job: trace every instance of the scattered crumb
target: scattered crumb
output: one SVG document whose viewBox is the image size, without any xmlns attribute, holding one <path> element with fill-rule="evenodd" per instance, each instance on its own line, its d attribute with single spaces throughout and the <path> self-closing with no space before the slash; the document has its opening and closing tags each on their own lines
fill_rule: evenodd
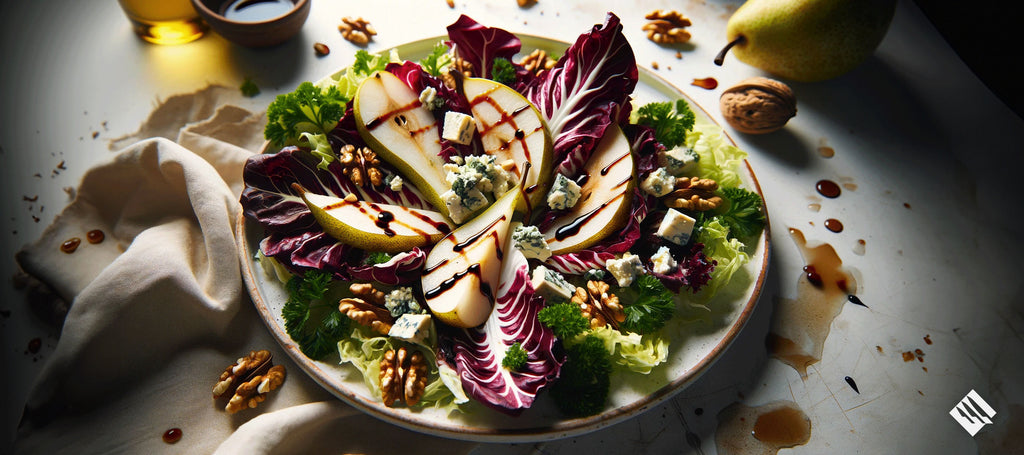
<svg viewBox="0 0 1024 455">
<path fill-rule="evenodd" d="M 32 218 L 35 223 L 38 223 L 40 220 L 40 218 L 34 215 L 32 215 Z"/>
<path fill-rule="evenodd" d="M 681 52 L 680 51 L 676 51 L 675 56 L 676 59 L 680 59 L 681 61 L 682 57 L 683 57 Z"/>
<path fill-rule="evenodd" d="M 62 170 L 66 170 L 66 168 L 65 161 L 63 160 L 58 163 L 57 168 L 58 169 Z M 97 133 L 96 133 L 97 135 L 99 134 Z"/>
<path fill-rule="evenodd" d="M 651 67 L 655 70 L 658 70 L 659 68 L 659 64 L 655 61 L 651 63 Z"/>
<path fill-rule="evenodd" d="M 42 178 L 42 175 L 39 173 L 35 173 L 34 175 L 33 173 L 33 177 L 38 178 Z"/>
<path fill-rule="evenodd" d="M 75 195 L 75 190 L 74 188 L 69 186 L 64 186 L 63 190 L 68 196 L 68 197 L 73 199 Z"/>
<path fill-rule="evenodd" d="M 446 4 L 447 4 L 449 8 L 453 8 L 455 7 L 455 3 L 454 0 L 446 0 Z"/>
<path fill-rule="evenodd" d="M 23 201 L 32 202 L 34 202 L 38 200 L 38 195 L 35 195 L 31 197 L 25 196 L 23 194 Z"/>
<path fill-rule="evenodd" d="M 100 133 L 98 131 L 94 131 L 92 134 L 92 138 L 95 139 L 99 136 Z"/>
</svg>

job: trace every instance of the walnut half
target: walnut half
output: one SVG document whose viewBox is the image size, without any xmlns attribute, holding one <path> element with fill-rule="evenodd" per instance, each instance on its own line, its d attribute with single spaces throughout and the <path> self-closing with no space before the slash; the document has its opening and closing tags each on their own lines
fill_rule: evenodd
<svg viewBox="0 0 1024 455">
<path fill-rule="evenodd" d="M 617 330 L 620 324 L 625 320 L 624 310 L 617 296 L 608 292 L 610 287 L 605 281 L 587 281 L 586 288 L 578 287 L 571 299 L 571 303 L 576 304 L 580 308 L 583 315 L 590 323 L 591 329 L 610 325 Z"/>
<path fill-rule="evenodd" d="M 341 299 L 339 303 L 339 311 L 357 323 L 369 327 L 377 333 L 383 335 L 388 334 L 395 320 L 385 305 L 385 294 L 375 288 L 369 283 L 355 283 L 350 285 L 350 289 L 357 297 Z"/>
<path fill-rule="evenodd" d="M 229 401 L 225 408 L 228 413 L 234 413 L 247 408 L 254 408 L 261 402 L 265 401 L 267 394 L 281 386 L 285 378 L 285 368 L 281 365 L 272 366 L 264 375 L 259 375 L 248 381 L 239 385 L 234 394 Z"/>
<path fill-rule="evenodd" d="M 414 405 L 422 398 L 428 378 L 427 366 L 423 354 L 418 351 L 411 351 L 403 347 L 399 349 L 387 351 L 380 365 L 380 387 L 384 404 L 389 407 L 393 407 L 396 401 L 409 405 Z"/>
<path fill-rule="evenodd" d="M 668 194 L 663 200 L 668 207 L 685 209 L 695 211 L 703 211 L 712 210 L 720 206 L 723 201 L 723 199 L 715 193 L 719 186 L 716 181 L 712 179 L 704 179 L 697 177 L 680 177 L 676 179 L 675 190 Z"/>
<path fill-rule="evenodd" d="M 372 25 L 366 20 L 361 17 L 357 18 L 345 17 L 342 22 L 338 27 L 339 32 L 341 33 L 343 38 L 354 44 L 361 46 L 365 46 L 377 33 Z"/>
<path fill-rule="evenodd" d="M 760 134 L 769 133 L 781 129 L 797 112 L 795 95 L 790 87 L 783 83 L 775 80 L 763 77 L 754 77 L 742 81 L 724 91 L 720 98 L 720 108 L 725 119 L 732 127 L 741 132 L 751 134 Z"/>
</svg>

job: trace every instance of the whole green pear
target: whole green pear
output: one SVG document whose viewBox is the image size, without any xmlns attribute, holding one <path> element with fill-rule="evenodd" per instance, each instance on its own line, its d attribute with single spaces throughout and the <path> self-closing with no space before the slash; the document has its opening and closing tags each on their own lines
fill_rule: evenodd
<svg viewBox="0 0 1024 455">
<path fill-rule="evenodd" d="M 727 24 L 727 37 L 729 43 L 714 61 L 720 66 L 729 49 L 741 61 L 780 77 L 803 82 L 826 80 L 843 74 L 857 66 L 873 53 L 885 35 L 894 15 L 896 0 L 748 0 L 734 12 Z"/>
</svg>

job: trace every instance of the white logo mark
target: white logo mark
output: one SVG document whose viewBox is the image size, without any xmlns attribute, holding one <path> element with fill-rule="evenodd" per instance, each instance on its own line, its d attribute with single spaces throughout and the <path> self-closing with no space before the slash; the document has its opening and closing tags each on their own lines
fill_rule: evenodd
<svg viewBox="0 0 1024 455">
<path fill-rule="evenodd" d="M 996 414 L 995 410 L 972 389 L 949 413 L 973 438 L 983 426 L 993 423 L 991 419 Z"/>
</svg>

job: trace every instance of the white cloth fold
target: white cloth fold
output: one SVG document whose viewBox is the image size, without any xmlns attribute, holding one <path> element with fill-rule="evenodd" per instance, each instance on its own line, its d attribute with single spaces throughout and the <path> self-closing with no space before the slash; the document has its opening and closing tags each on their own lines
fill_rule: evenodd
<svg viewBox="0 0 1024 455">
<path fill-rule="evenodd" d="M 36 240 L 16 255 L 22 267 L 72 302 L 56 349 L 32 390 L 15 449 L 25 453 L 183 453 L 318 453 L 467 452 L 473 444 L 439 439 L 398 428 L 358 412 L 329 395 L 292 363 L 269 334 L 244 292 L 234 234 L 244 160 L 261 146 L 263 116 L 224 103 L 230 92 L 215 88 L 173 98 L 157 109 L 135 136 L 161 136 L 131 143 L 137 137 L 125 138 L 114 144 L 130 144 L 107 162 L 90 169 L 83 178 L 75 199 Z M 253 349 L 269 349 L 288 372 L 286 383 L 259 406 L 230 416 L 210 392 L 223 369 Z M 173 445 L 162 442 L 162 433 L 174 427 L 182 430 L 181 441 Z M 73 236 L 82 240 L 77 250 L 67 255 L 59 246 Z M 87 241 L 86 232 L 97 229 L 104 231 L 106 239 L 96 244 Z"/>
</svg>

